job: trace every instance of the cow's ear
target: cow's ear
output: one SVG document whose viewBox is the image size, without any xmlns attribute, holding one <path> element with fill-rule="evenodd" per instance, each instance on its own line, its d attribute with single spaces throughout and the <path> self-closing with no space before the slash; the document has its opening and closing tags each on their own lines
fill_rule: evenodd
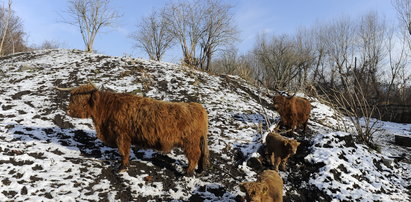
<svg viewBox="0 0 411 202">
<path fill-rule="evenodd" d="M 284 140 L 286 141 L 283 141 L 284 146 L 285 146 L 289 145 L 289 141 L 288 140 Z"/>
<path fill-rule="evenodd" d="M 265 184 L 263 184 L 262 187 L 262 192 L 264 195 L 268 193 L 268 186 Z"/>
<path fill-rule="evenodd" d="M 93 93 L 90 93 L 89 105 L 92 106 L 96 103 L 97 98 L 97 94 L 95 92 L 91 92 Z"/>
<path fill-rule="evenodd" d="M 248 188 L 249 184 L 250 183 L 245 182 L 243 183 L 241 183 L 240 186 L 240 190 L 244 192 L 246 192 Z"/>
</svg>

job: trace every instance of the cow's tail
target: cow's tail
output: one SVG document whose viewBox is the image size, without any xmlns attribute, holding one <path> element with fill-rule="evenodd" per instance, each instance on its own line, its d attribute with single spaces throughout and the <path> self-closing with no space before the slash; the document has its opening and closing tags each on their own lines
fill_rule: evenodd
<svg viewBox="0 0 411 202">
<path fill-rule="evenodd" d="M 198 163 L 200 172 L 208 169 L 210 165 L 209 158 L 209 154 L 208 143 L 207 130 L 206 133 L 201 137 L 200 142 L 201 155 Z"/>
<path fill-rule="evenodd" d="M 207 170 L 210 166 L 209 156 L 208 139 L 208 114 L 204 107 L 202 105 L 198 104 L 199 107 L 201 112 L 200 125 L 198 129 L 199 129 L 200 137 L 200 143 L 199 141 L 200 150 L 201 154 L 198 163 L 198 168 L 200 172 L 203 171 Z"/>
</svg>

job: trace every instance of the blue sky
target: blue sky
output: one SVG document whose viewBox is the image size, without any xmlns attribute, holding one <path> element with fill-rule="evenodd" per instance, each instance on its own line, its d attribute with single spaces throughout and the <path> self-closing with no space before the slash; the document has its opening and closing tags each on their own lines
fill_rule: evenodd
<svg viewBox="0 0 411 202">
<path fill-rule="evenodd" d="M 326 23 L 338 18 L 345 16 L 355 19 L 371 11 L 375 11 L 386 18 L 391 24 L 397 22 L 396 14 L 389 0 L 222 0 L 234 6 L 233 11 L 235 22 L 240 32 L 239 50 L 244 53 L 251 49 L 258 35 L 262 33 L 273 34 L 291 34 L 301 27 L 309 27 L 317 23 Z M 60 19 L 68 5 L 68 0 L 13 0 L 13 8 L 18 16 L 22 19 L 25 31 L 28 35 L 27 40 L 29 44 L 41 44 L 44 40 L 57 41 L 65 48 L 85 49 L 77 27 L 62 23 Z M 137 30 L 136 26 L 141 18 L 147 15 L 154 9 L 159 9 L 172 0 L 111 0 L 111 6 L 118 12 L 122 14 L 118 24 L 115 28 L 103 30 L 97 37 L 93 48 L 100 53 L 116 56 L 130 55 L 137 57 L 148 58 L 141 50 L 133 48 L 134 41 L 128 37 L 133 32 Z M 167 53 L 165 61 L 178 62 L 181 54 L 178 49 Z M 8 0 L 0 0 L 1 3 Z"/>
</svg>

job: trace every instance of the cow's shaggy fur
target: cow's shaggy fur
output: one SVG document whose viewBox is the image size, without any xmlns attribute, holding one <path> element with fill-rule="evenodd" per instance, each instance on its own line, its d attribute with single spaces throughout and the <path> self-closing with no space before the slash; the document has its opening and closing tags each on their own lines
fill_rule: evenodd
<svg viewBox="0 0 411 202">
<path fill-rule="evenodd" d="M 205 170 L 209 165 L 209 156 L 207 135 L 208 131 L 208 114 L 202 105 L 197 103 L 189 103 L 158 101 L 154 99 L 133 95 L 102 91 L 98 90 L 95 86 L 88 84 L 77 87 L 70 91 L 70 102 L 68 108 L 68 114 L 73 117 L 82 118 L 92 118 L 96 129 L 97 137 L 109 146 L 117 147 L 122 158 L 121 163 L 121 169 L 125 169 L 129 164 L 129 157 L 131 145 L 133 144 L 140 148 L 150 148 L 158 150 L 162 152 L 168 152 L 175 147 L 182 147 L 188 160 L 187 174 L 192 175 L 198 163 L 199 170 Z"/>
<path fill-rule="evenodd" d="M 267 153 L 270 157 L 270 163 L 274 168 L 277 172 L 281 164 L 281 170 L 285 171 L 288 158 L 296 154 L 297 150 L 297 149 L 300 144 L 299 142 L 293 139 L 290 139 L 286 138 L 275 132 L 273 132 L 266 136 L 266 151 Z"/>
<path fill-rule="evenodd" d="M 270 170 L 264 170 L 259 176 L 257 182 L 250 182 L 242 183 L 240 186 L 243 191 L 246 192 L 246 197 L 247 201 L 270 202 L 283 202 L 283 181 L 280 176 L 276 171 Z"/>
<path fill-rule="evenodd" d="M 292 96 L 288 97 L 281 95 L 277 95 L 273 97 L 274 104 L 274 108 L 280 115 L 281 120 L 277 127 L 283 126 L 294 131 L 298 127 L 302 125 L 304 126 L 303 132 L 305 133 L 307 127 L 307 123 L 311 112 L 311 107 L 310 103 L 307 99 L 299 97 Z"/>
</svg>

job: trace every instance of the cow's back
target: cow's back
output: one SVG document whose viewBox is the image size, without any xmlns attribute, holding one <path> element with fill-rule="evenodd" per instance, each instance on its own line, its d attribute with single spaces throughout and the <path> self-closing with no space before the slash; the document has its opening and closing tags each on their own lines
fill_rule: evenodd
<svg viewBox="0 0 411 202">
<path fill-rule="evenodd" d="M 269 154 L 273 153 L 282 155 L 284 138 L 278 134 L 274 133 L 270 133 L 266 138 L 266 145 L 267 151 Z"/>
<path fill-rule="evenodd" d="M 297 116 L 298 121 L 301 123 L 306 121 L 307 120 L 308 120 L 311 110 L 311 106 L 309 101 L 307 99 L 303 98 L 296 98 L 295 103 L 295 108 Z"/>
<path fill-rule="evenodd" d="M 202 105 L 197 103 L 167 102 L 144 97 L 126 94 L 107 92 L 99 92 L 98 96 L 98 105 L 95 114 L 97 114 L 93 120 L 95 123 L 99 138 L 108 144 L 114 146 L 116 141 L 117 136 L 123 136 L 134 144 L 138 145 L 143 148 L 151 148 L 163 151 L 169 151 L 175 146 L 181 146 L 183 142 L 190 138 L 199 141 L 200 137 L 207 134 L 208 128 L 208 116 L 206 111 Z"/>
<path fill-rule="evenodd" d="M 161 101 L 149 98 L 140 98 L 138 101 L 129 103 L 129 108 L 135 109 L 130 116 L 131 125 L 129 126 L 132 131 L 132 142 L 142 147 L 153 148 L 159 150 L 169 152 L 174 146 L 181 146 L 187 138 L 200 138 L 199 134 L 199 130 L 203 133 L 207 133 L 208 121 L 206 110 L 199 103 L 180 103 Z"/>
</svg>

